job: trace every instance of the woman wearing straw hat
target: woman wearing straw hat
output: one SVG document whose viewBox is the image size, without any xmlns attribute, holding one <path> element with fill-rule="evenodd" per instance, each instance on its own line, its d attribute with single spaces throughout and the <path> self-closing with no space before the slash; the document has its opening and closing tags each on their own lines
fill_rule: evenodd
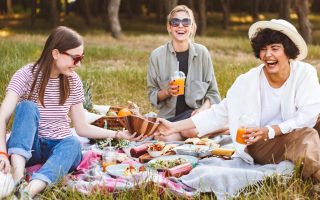
<svg viewBox="0 0 320 200">
<path fill-rule="evenodd" d="M 211 104 L 215 104 L 220 102 L 220 96 L 214 74 L 211 58 L 207 48 L 202 45 L 192 42 L 196 32 L 196 24 L 193 12 L 186 5 L 178 5 L 170 12 L 167 18 L 167 30 L 172 40 L 154 50 L 150 56 L 148 67 L 147 83 L 149 100 L 154 107 L 159 110 L 159 117 L 165 118 L 171 121 L 179 121 L 190 117 L 203 110 L 210 108 Z M 188 130 L 167 136 L 156 138 L 162 140 L 182 140 L 186 137 L 196 136 L 195 130 Z M 175 75 L 175 71 L 182 71 L 185 75 L 185 87 L 176 85 L 172 82 L 171 77 Z"/>
<path fill-rule="evenodd" d="M 320 181 L 320 153 L 319 149 L 320 143 L 319 135 L 320 127 L 318 118 L 320 111 L 320 87 L 316 69 L 305 62 L 301 62 L 307 55 L 307 45 L 293 25 L 284 20 L 273 20 L 269 21 L 260 21 L 253 24 L 249 30 L 249 36 L 255 56 L 261 60 L 262 64 L 239 76 L 229 90 L 225 99 L 219 104 L 188 119 L 174 123 L 161 119 L 162 124 L 156 134 L 166 134 L 196 127 L 199 132 L 198 136 L 204 135 L 228 124 L 237 155 L 247 162 L 260 164 L 277 163 L 286 159 L 298 163 L 302 161 L 303 165 L 302 176 L 307 177 L 312 176 Z M 255 125 L 246 128 L 245 144 L 236 143 L 237 128 L 239 127 L 239 118 L 244 115 L 250 116 Z"/>
</svg>

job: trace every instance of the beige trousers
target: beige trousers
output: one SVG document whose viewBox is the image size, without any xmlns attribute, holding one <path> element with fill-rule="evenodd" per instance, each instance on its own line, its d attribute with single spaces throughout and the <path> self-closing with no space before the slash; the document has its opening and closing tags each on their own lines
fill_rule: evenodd
<svg viewBox="0 0 320 200">
<path fill-rule="evenodd" d="M 302 162 L 303 166 L 302 170 L 302 174 L 305 178 L 309 177 L 319 170 L 320 170 L 320 140 L 319 136 L 320 130 L 320 119 L 319 117 L 317 123 L 314 128 L 305 128 L 297 129 L 287 134 L 275 137 L 274 139 L 265 141 L 258 141 L 252 145 L 248 146 L 248 152 L 253 158 L 256 163 L 261 164 L 278 163 L 284 160 L 290 160 L 297 164 Z"/>
</svg>

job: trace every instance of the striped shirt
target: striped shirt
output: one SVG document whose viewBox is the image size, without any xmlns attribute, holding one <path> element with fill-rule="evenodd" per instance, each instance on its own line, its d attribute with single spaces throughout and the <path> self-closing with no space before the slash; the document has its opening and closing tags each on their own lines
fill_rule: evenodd
<svg viewBox="0 0 320 200">
<path fill-rule="evenodd" d="M 63 105 L 59 105 L 60 95 L 59 87 L 60 83 L 59 78 L 50 78 L 46 87 L 45 92 L 44 99 L 44 103 L 45 107 L 42 106 L 40 102 L 33 100 L 38 106 L 40 114 L 40 119 L 38 133 L 40 137 L 55 139 L 61 139 L 72 135 L 70 128 L 70 123 L 71 121 L 68 114 L 72 105 L 78 104 L 84 102 L 84 95 L 82 83 L 78 75 L 74 72 L 70 77 L 69 81 L 70 85 L 70 94 L 66 101 Z M 26 100 L 29 94 L 33 80 L 32 75 L 32 63 L 23 67 L 14 74 L 7 88 L 7 92 L 9 90 L 14 92 L 20 97 L 19 102 Z"/>
</svg>

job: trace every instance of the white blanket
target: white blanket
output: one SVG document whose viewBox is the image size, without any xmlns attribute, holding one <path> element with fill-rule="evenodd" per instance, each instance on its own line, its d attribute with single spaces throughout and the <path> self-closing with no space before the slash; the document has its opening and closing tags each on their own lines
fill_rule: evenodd
<svg viewBox="0 0 320 200">
<path fill-rule="evenodd" d="M 281 175 L 289 177 L 293 174 L 294 166 L 293 162 L 287 161 L 283 161 L 278 164 L 258 165 L 256 164 L 252 165 L 247 163 L 240 158 L 234 158 L 231 160 L 225 160 L 218 158 L 211 157 L 199 161 L 199 165 L 195 168 L 187 175 L 181 177 L 180 180 L 185 184 L 190 187 L 197 189 L 198 192 L 214 192 L 218 199 L 226 199 L 231 197 L 235 197 L 239 191 L 247 186 L 258 183 L 258 182 L 263 180 L 265 177 L 273 175 Z"/>
</svg>

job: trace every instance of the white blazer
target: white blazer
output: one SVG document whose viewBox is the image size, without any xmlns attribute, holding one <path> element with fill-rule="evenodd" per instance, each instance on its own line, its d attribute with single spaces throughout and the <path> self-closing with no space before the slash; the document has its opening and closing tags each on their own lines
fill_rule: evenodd
<svg viewBox="0 0 320 200">
<path fill-rule="evenodd" d="M 260 77 L 264 65 L 262 64 L 239 76 L 228 91 L 225 99 L 220 104 L 214 104 L 211 108 L 196 115 L 191 118 L 199 132 L 198 136 L 202 136 L 209 133 L 224 127 L 229 126 L 230 131 L 236 151 L 236 155 L 240 157 L 248 163 L 253 163 L 253 159 L 249 154 L 245 152 L 246 145 L 239 144 L 235 141 L 239 117 L 244 114 L 249 116 L 256 121 L 256 126 L 260 126 L 261 110 L 260 87 Z M 278 124 L 283 134 L 285 134 L 290 132 L 297 128 L 308 127 L 314 127 L 320 112 L 320 87 L 316 69 L 309 64 L 299 61 L 291 61 L 290 64 L 291 68 L 290 75 L 288 79 L 281 98 L 281 110 L 283 122 Z"/>
</svg>

